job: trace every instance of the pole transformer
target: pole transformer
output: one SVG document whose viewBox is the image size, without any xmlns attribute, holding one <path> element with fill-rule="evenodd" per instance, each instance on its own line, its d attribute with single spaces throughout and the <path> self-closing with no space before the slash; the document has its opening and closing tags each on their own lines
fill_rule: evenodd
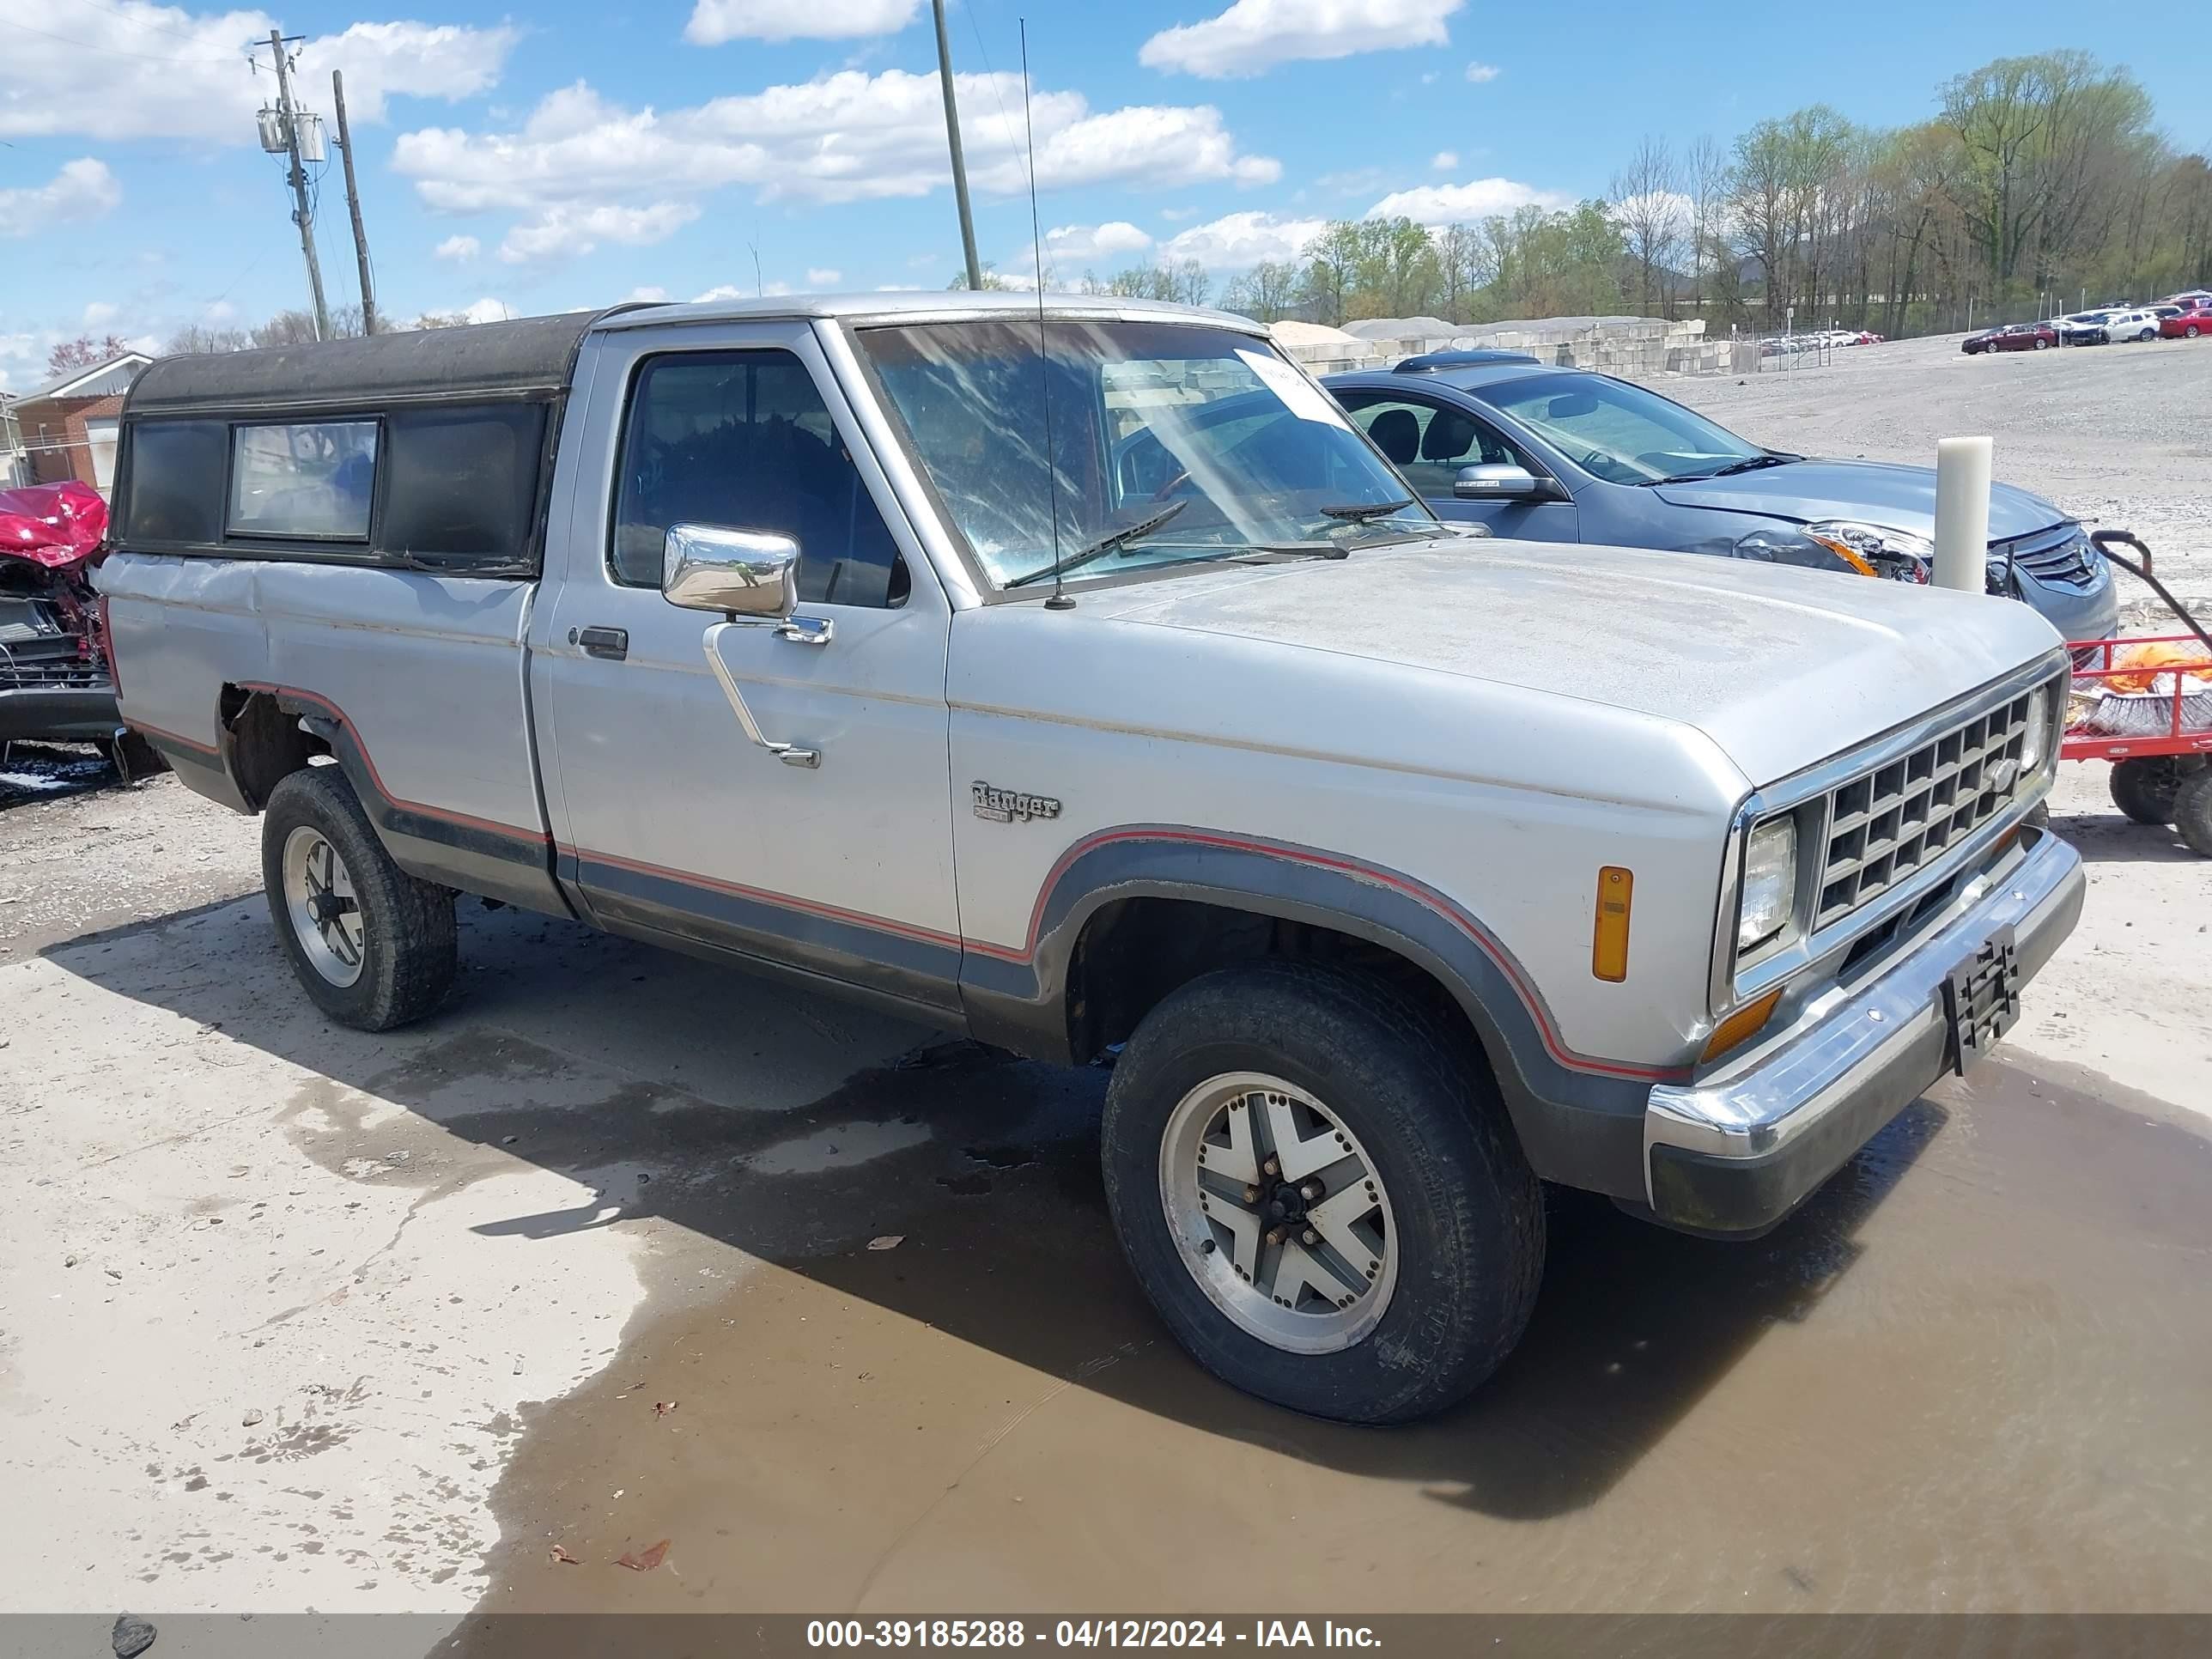
<svg viewBox="0 0 2212 1659">
<path fill-rule="evenodd" d="M 289 180 L 295 200 L 295 222 L 298 227 L 310 284 L 318 340 L 328 340 L 332 334 L 313 235 L 307 181 L 301 160 L 295 108 L 291 97 L 289 66 L 281 28 L 272 28 L 270 37 L 279 89 L 279 110 L 286 137 Z"/>
</svg>

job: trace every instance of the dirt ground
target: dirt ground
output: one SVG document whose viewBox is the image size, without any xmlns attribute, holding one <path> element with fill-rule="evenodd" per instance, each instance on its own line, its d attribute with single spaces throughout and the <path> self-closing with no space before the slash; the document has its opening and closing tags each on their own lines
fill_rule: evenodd
<svg viewBox="0 0 2212 1659">
<path fill-rule="evenodd" d="M 2210 1609 L 2212 1127 L 2204 1112 L 2212 867 L 2111 813 L 2088 768 L 2072 769 L 2057 821 L 2094 858 L 2089 915 L 1996 1064 L 1930 1092 L 1779 1233 L 1745 1246 L 1661 1234 L 1584 1200 L 1556 1206 L 1543 1302 L 1524 1347 L 1468 1408 L 1408 1431 L 1356 1431 L 1289 1416 L 1214 1385 L 1165 1340 L 1136 1294 L 1107 1231 L 1091 1130 L 1104 1074 L 1043 1069 L 577 927 L 465 904 L 462 989 L 422 1029 L 374 1038 L 329 1027 L 293 989 L 258 896 L 255 827 L 161 781 L 0 810 L 0 1151 L 14 1200 L 0 1219 L 1 1609 L 437 1613 L 469 1652 L 483 1612 L 574 1609 L 914 1611 L 1220 1607 L 1228 1562 L 1238 1606 L 1295 1611 Z M 647 1574 L 613 1563 L 666 1538 L 666 1561 Z"/>
<path fill-rule="evenodd" d="M 1958 349 L 1960 335 L 1835 350 L 1830 366 L 1787 373 L 1669 379 L 1656 388 L 1769 447 L 1829 458 L 1875 459 L 1933 465 L 1938 438 L 1973 434 L 1995 436 L 1995 477 L 2045 495 L 2095 528 L 2131 529 L 2153 548 L 2159 574 L 2186 600 L 2212 597 L 2212 339 L 1966 356 Z M 2133 578 L 2119 574 L 2123 603 L 2140 609 L 2157 603 Z"/>
</svg>

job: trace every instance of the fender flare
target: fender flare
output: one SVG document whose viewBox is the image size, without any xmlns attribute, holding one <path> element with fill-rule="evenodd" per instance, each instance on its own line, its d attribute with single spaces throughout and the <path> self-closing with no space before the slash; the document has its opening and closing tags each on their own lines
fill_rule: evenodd
<svg viewBox="0 0 2212 1659">
<path fill-rule="evenodd" d="M 1637 1064 L 1581 1054 L 1568 1046 L 1533 979 L 1492 931 L 1455 901 L 1405 873 L 1297 843 L 1182 826 L 1149 824 L 1102 830 L 1073 844 L 1054 866 L 1037 896 L 1022 947 L 965 941 L 961 992 L 977 1037 L 1067 1062 L 1090 1058 L 1073 1053 L 1066 999 L 1075 951 L 1086 923 L 1109 902 L 1149 896 L 1193 901 L 1328 927 L 1393 951 L 1437 980 L 1462 1008 L 1482 1042 L 1527 1153 L 1540 1176 L 1582 1187 L 1634 1195 L 1643 1190 L 1641 1123 L 1651 1085 L 1686 1076 L 1686 1068 Z"/>
</svg>

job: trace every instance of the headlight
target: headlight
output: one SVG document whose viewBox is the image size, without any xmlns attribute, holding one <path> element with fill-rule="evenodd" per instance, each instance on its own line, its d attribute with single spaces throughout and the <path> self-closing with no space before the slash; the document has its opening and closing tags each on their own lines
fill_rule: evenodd
<svg viewBox="0 0 2212 1659">
<path fill-rule="evenodd" d="M 1754 828 L 1748 839 L 1743 859 L 1737 943 L 1739 951 L 1748 951 L 1778 935 L 1790 921 L 1796 889 L 1796 825 L 1793 816 L 1785 815 L 1765 820 Z"/>
<path fill-rule="evenodd" d="M 1791 565 L 1837 572 L 1851 571 L 1865 574 L 1861 566 L 1840 555 L 1832 546 L 1816 541 L 1795 528 L 1780 526 L 1758 528 L 1738 539 L 1728 549 L 1733 556 L 1765 562 Z"/>
<path fill-rule="evenodd" d="M 1858 521 L 1827 520 L 1807 526 L 1804 535 L 1861 567 L 1864 573 L 1917 584 L 1928 583 L 1932 571 L 1933 548 L 1931 540 L 1911 533 Z"/>
<path fill-rule="evenodd" d="M 2022 781 L 2032 780 L 2041 769 L 2046 758 L 2051 722 L 2051 697 L 2047 691 L 2039 690 L 2030 701 L 2022 734 L 2020 770 Z"/>
</svg>

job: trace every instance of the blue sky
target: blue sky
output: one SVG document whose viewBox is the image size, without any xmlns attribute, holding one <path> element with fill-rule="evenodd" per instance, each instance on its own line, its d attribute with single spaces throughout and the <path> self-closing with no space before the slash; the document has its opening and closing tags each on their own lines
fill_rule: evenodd
<svg viewBox="0 0 2212 1659">
<path fill-rule="evenodd" d="M 1939 7 L 1876 0 L 1796 30 L 1746 22 L 1742 8 L 1690 0 L 1666 9 L 1594 0 L 1569 12 L 1457 0 L 955 0 L 950 19 L 983 258 L 1015 275 L 1030 270 L 1016 19 L 1027 13 L 1047 263 L 1065 281 L 1158 257 L 1197 257 L 1219 275 L 1291 252 L 1319 220 L 1401 210 L 1432 222 L 1601 193 L 1639 135 L 1729 139 L 1756 119 L 1821 99 L 1875 125 L 1924 118 L 1942 78 L 2002 52 L 2087 43 L 2079 8 L 2033 0 Z M 540 312 L 660 295 L 943 285 L 959 264 L 927 0 L 650 0 L 618 14 L 564 0 L 526 12 L 465 0 L 364 0 L 288 9 L 305 103 L 329 118 L 331 70 L 344 70 L 382 307 L 401 319 L 426 311 Z M 37 384 L 52 341 L 84 331 L 159 341 L 185 323 L 247 324 L 306 298 L 280 163 L 258 150 L 252 116 L 274 82 L 248 70 L 245 43 L 271 27 L 269 15 L 118 0 L 0 0 L 0 391 Z M 2149 89 L 2168 134 L 2191 148 L 2212 139 L 2212 76 L 2199 53 L 2140 52 L 2123 58 Z M 332 303 L 357 297 L 337 166 L 322 177 L 318 237 Z"/>
</svg>

